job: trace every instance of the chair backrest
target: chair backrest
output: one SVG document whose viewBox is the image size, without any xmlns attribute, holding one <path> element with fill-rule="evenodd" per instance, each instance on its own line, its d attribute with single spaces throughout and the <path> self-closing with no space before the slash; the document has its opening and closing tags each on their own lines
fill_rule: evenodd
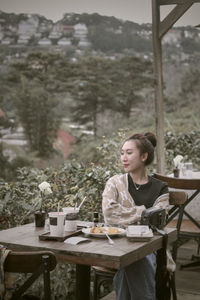
<svg viewBox="0 0 200 300">
<path fill-rule="evenodd" d="M 161 174 L 155 173 L 154 172 L 153 176 L 158 179 L 162 181 L 167 182 L 169 187 L 172 188 L 178 189 L 191 190 L 199 190 L 200 188 L 200 179 L 179 178 L 169 177 Z"/>
<path fill-rule="evenodd" d="M 55 256 L 52 252 L 48 251 L 19 252 L 11 251 L 8 255 L 5 261 L 4 266 L 4 270 L 8 272 L 19 273 L 33 273 L 42 263 L 42 258 L 43 256 L 47 256 L 49 257 L 48 266 L 48 270 L 51 271 L 56 267 L 57 262 Z"/>
<path fill-rule="evenodd" d="M 23 284 L 12 292 L 11 300 L 16 300 L 21 299 L 21 297 L 42 273 L 43 274 L 44 288 L 44 299 L 49 300 L 51 299 L 50 276 L 50 272 L 55 268 L 57 263 L 55 255 L 49 251 L 25 252 L 18 252 L 10 251 L 7 256 L 4 262 L 4 271 L 9 274 L 9 272 L 16 273 L 31 273 L 31 276 L 28 277 Z"/>
<path fill-rule="evenodd" d="M 167 224 L 171 222 L 176 216 L 178 210 L 178 215 L 176 223 L 176 226 L 178 234 L 179 234 L 180 229 L 183 217 L 184 204 L 186 203 L 188 196 L 186 192 L 184 191 L 169 191 L 169 202 L 172 207 L 168 212 Z"/>
<path fill-rule="evenodd" d="M 188 197 L 187 193 L 183 191 L 169 191 L 169 201 L 170 205 L 178 206 L 183 205 L 187 201 L 187 197 Z"/>
</svg>

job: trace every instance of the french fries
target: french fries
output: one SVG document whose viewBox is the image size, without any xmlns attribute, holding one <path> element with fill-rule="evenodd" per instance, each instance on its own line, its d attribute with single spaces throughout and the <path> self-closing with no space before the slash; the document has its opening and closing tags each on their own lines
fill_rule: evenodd
<svg viewBox="0 0 200 300">
<path fill-rule="evenodd" d="M 101 227 L 93 227 L 90 229 L 90 233 L 99 234 L 104 234 L 105 232 L 105 231 L 109 234 L 116 234 L 120 233 L 119 229 L 115 227 L 107 227 L 109 228 Z"/>
</svg>

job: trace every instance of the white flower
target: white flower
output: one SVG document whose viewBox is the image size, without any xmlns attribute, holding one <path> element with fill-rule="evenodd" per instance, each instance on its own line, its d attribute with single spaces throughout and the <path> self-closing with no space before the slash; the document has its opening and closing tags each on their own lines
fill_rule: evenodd
<svg viewBox="0 0 200 300">
<path fill-rule="evenodd" d="M 177 155 L 173 160 L 175 168 L 179 168 L 180 164 L 181 160 L 182 162 L 183 156 L 181 155 Z"/>
<path fill-rule="evenodd" d="M 51 187 L 49 183 L 45 181 L 42 182 L 42 183 L 38 185 L 38 186 L 40 190 L 44 195 L 48 195 L 52 193 Z"/>
</svg>

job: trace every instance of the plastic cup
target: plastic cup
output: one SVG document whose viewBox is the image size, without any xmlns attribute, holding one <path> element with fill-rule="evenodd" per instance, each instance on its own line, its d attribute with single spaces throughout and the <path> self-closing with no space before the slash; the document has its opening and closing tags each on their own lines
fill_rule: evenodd
<svg viewBox="0 0 200 300">
<path fill-rule="evenodd" d="M 186 177 L 191 178 L 192 176 L 193 166 L 192 162 L 187 162 L 185 163 L 186 171 Z"/>
<path fill-rule="evenodd" d="M 64 207 L 63 209 L 63 213 L 64 212 L 66 216 L 65 225 L 65 231 L 76 231 L 77 229 L 77 218 L 79 211 L 79 209 L 78 208 L 70 207 Z"/>
<path fill-rule="evenodd" d="M 77 229 L 77 221 L 75 220 L 65 220 L 65 231 L 70 232 L 76 231 Z"/>
<path fill-rule="evenodd" d="M 51 212 L 50 211 L 49 216 L 50 234 L 53 236 L 63 236 L 64 232 L 65 220 L 65 213 L 63 212 Z"/>
</svg>

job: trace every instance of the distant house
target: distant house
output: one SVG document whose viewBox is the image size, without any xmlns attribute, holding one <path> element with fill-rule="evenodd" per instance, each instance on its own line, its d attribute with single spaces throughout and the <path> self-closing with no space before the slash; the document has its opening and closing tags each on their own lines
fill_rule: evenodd
<svg viewBox="0 0 200 300">
<path fill-rule="evenodd" d="M 53 44 L 52 43 L 50 39 L 46 38 L 43 38 L 38 41 L 38 45 L 45 46 Z"/>
<path fill-rule="evenodd" d="M 64 38 L 60 39 L 57 43 L 58 45 L 65 46 L 71 46 L 72 44 L 70 39 L 66 38 Z"/>
<path fill-rule="evenodd" d="M 74 30 L 74 26 L 66 25 L 65 24 L 62 28 L 63 35 L 64 34 L 73 34 L 75 29 Z"/>
<path fill-rule="evenodd" d="M 23 20 L 19 22 L 18 29 L 18 31 L 19 35 L 28 34 L 28 35 L 32 35 L 36 32 L 39 25 L 39 22 L 38 17 L 32 15 L 28 15 L 28 16 L 27 20 Z"/>
<path fill-rule="evenodd" d="M 2 45 L 10 45 L 12 41 L 10 38 L 4 38 L 6 39 L 2 39 L 1 42 Z"/>
<path fill-rule="evenodd" d="M 54 144 L 54 148 L 58 150 L 62 153 L 64 159 L 67 158 L 70 152 L 70 145 L 73 143 L 75 143 L 76 139 L 71 135 L 67 132 L 63 130 L 59 129 L 57 135 L 57 139 Z"/>
<path fill-rule="evenodd" d="M 28 44 L 30 37 L 29 35 L 25 34 L 21 35 L 20 35 L 17 42 L 19 44 Z"/>
<path fill-rule="evenodd" d="M 184 34 L 185 38 L 193 38 L 194 36 L 194 32 L 188 30 L 184 30 Z"/>
<path fill-rule="evenodd" d="M 62 35 L 62 28 L 60 24 L 58 23 L 54 25 L 53 25 L 52 29 L 49 34 L 49 38 L 52 39 L 57 39 L 61 37 Z"/>
<path fill-rule="evenodd" d="M 79 23 L 75 25 L 74 28 L 75 31 L 74 36 L 77 38 L 81 40 L 81 39 L 85 39 L 87 38 L 88 30 L 87 26 L 85 24 Z"/>
<path fill-rule="evenodd" d="M 170 44 L 174 44 L 178 43 L 181 39 L 182 32 L 181 31 L 181 30 L 174 29 L 170 29 L 167 33 L 163 38 L 163 42 L 164 44 L 168 43 Z"/>
<path fill-rule="evenodd" d="M 81 39 L 78 44 L 78 46 L 82 47 L 85 48 L 83 47 L 87 48 L 91 46 L 91 43 L 86 39 Z"/>
<path fill-rule="evenodd" d="M 83 48 L 86 47 L 86 48 L 91 46 L 91 44 L 88 40 L 87 37 L 88 33 L 88 29 L 86 25 L 81 23 L 79 23 L 74 26 L 75 31 L 74 36 L 74 37 L 78 39 L 79 41 L 78 46 L 83 47 Z"/>
</svg>

